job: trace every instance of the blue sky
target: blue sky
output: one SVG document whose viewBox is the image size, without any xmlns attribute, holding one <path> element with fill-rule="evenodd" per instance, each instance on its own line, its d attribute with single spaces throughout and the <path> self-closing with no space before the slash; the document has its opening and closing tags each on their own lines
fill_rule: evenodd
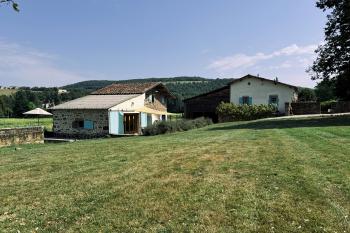
<svg viewBox="0 0 350 233">
<path fill-rule="evenodd" d="M 278 77 L 280 81 L 303 86 L 313 87 L 315 83 L 305 71 L 315 57 L 314 50 L 323 40 L 323 30 L 326 19 L 325 14 L 315 7 L 315 0 L 193 0 L 90 0 L 56 1 L 39 0 L 31 1 L 18 0 L 21 10 L 18 14 L 6 6 L 0 7 L 0 85 L 58 86 L 84 80 L 101 79 L 113 80 L 154 77 L 191 76 L 201 76 L 209 78 L 238 78 L 248 73 L 270 78 Z"/>
</svg>

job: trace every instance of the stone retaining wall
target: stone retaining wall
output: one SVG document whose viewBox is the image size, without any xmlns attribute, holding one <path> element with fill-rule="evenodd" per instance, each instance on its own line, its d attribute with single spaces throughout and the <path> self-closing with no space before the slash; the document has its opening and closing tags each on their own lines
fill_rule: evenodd
<svg viewBox="0 0 350 233">
<path fill-rule="evenodd" d="M 40 126 L 36 126 L 38 127 L 34 127 L 12 128 L 8 128 L 0 129 L 0 147 L 8 146 L 18 144 L 27 144 L 44 143 L 44 128 Z"/>
</svg>

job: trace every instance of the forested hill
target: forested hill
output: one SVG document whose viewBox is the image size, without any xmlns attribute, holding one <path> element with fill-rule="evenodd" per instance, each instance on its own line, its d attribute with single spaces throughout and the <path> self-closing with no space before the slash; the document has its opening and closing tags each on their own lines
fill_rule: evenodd
<svg viewBox="0 0 350 233">
<path fill-rule="evenodd" d="M 152 78 L 140 79 L 120 80 L 116 81 L 108 80 L 93 80 L 80 82 L 68 85 L 61 88 L 69 90 L 74 89 L 82 89 L 86 91 L 91 92 L 111 84 L 116 83 L 131 83 L 154 82 L 161 82 L 165 84 L 173 94 L 179 94 L 184 97 L 188 98 L 198 94 L 201 94 L 205 92 L 210 91 L 216 88 L 219 88 L 227 84 L 227 83 L 233 79 L 210 79 L 199 77 L 188 77 L 182 76 L 184 77 L 164 78 Z"/>
<path fill-rule="evenodd" d="M 233 79 L 210 79 L 199 77 L 184 77 L 164 78 L 157 78 L 135 79 L 114 81 L 106 80 L 96 80 L 86 81 L 80 82 L 62 87 L 63 89 L 72 90 L 76 90 L 78 89 L 88 93 L 111 84 L 116 83 L 124 83 L 147 82 L 161 82 L 165 84 L 169 90 L 176 98 L 168 104 L 169 111 L 176 112 L 181 112 L 183 109 L 183 100 L 187 98 L 211 91 L 224 86 Z"/>
</svg>

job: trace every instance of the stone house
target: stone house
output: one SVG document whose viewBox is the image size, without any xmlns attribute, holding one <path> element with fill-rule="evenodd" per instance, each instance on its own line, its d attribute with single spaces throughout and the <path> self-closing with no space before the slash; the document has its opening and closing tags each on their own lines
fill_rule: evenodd
<svg viewBox="0 0 350 233">
<path fill-rule="evenodd" d="M 53 131 L 56 136 L 71 137 L 95 137 L 109 135 L 135 135 L 142 134 L 142 129 L 152 124 L 156 121 L 166 120 L 169 114 L 167 111 L 167 99 L 173 98 L 167 88 L 161 83 L 137 83 L 113 84 L 96 91 L 87 96 L 64 103 L 51 108 L 53 115 Z"/>
</svg>

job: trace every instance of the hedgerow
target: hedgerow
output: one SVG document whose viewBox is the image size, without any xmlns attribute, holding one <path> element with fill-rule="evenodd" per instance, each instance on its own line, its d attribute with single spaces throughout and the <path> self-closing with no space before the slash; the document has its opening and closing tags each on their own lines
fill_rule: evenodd
<svg viewBox="0 0 350 233">
<path fill-rule="evenodd" d="M 154 123 L 154 124 L 143 129 L 143 135 L 148 136 L 170 133 L 180 131 L 187 131 L 192 129 L 199 128 L 209 125 L 213 123 L 211 119 L 202 117 L 192 120 L 183 119 L 172 121 L 161 121 Z"/>
<path fill-rule="evenodd" d="M 277 110 L 276 106 L 272 105 L 263 105 L 265 104 L 257 105 L 248 105 L 244 104 L 242 105 L 238 105 L 231 103 L 227 103 L 221 102 L 218 106 L 216 110 L 218 115 L 221 120 L 219 121 L 231 121 L 252 120 L 270 117 L 274 116 Z"/>
</svg>

